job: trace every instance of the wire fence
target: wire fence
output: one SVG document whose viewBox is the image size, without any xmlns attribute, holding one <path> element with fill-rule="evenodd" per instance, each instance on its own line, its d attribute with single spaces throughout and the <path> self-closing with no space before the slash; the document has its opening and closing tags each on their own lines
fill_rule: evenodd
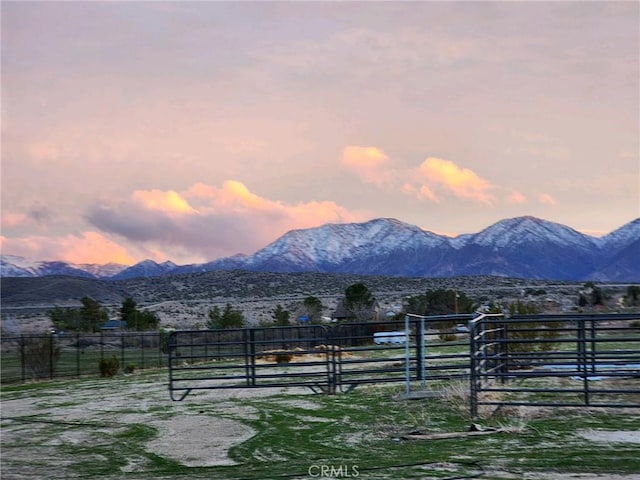
<svg viewBox="0 0 640 480">
<path fill-rule="evenodd" d="M 99 374 L 100 360 L 116 357 L 122 371 L 132 372 L 138 369 L 166 367 L 167 363 L 166 334 L 159 332 L 104 332 L 97 334 L 85 334 L 81 333 L 67 334 L 4 336 L 0 338 L 1 380 L 3 384 L 26 382 L 31 380 L 71 378 Z"/>
</svg>

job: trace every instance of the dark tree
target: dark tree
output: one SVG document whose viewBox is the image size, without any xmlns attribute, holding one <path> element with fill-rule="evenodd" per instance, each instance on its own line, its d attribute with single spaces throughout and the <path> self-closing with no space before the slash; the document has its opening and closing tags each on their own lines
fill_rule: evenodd
<svg viewBox="0 0 640 480">
<path fill-rule="evenodd" d="M 206 326 L 211 329 L 243 328 L 245 322 L 244 317 L 241 311 L 232 308 L 231 304 L 227 303 L 223 311 L 222 312 L 218 306 L 214 306 L 208 313 L 209 319 Z"/>
<path fill-rule="evenodd" d="M 362 283 L 356 283 L 346 288 L 343 304 L 348 317 L 361 321 L 371 320 L 374 314 L 373 307 L 374 307 L 375 299 L 367 287 Z"/>
<path fill-rule="evenodd" d="M 462 313 L 472 313 L 474 310 L 474 302 L 463 293 L 460 293 L 454 290 L 440 289 L 426 291 L 425 295 L 417 295 L 408 299 L 407 312 L 412 314 L 429 316 L 432 315 L 442 315 Z"/>
<path fill-rule="evenodd" d="M 100 330 L 100 326 L 108 320 L 108 315 L 105 309 L 104 310 L 99 302 L 89 297 L 84 296 L 81 300 L 83 306 L 80 308 L 81 330 L 91 332 L 96 332 Z"/>
<path fill-rule="evenodd" d="M 452 315 L 464 313 L 472 313 L 474 309 L 473 301 L 467 297 L 465 293 L 460 293 L 454 290 L 440 289 L 426 291 L 424 295 L 413 296 L 408 299 L 406 311 L 413 314 L 427 316 L 448 315 Z M 457 319 L 436 321 L 432 326 L 442 332 L 446 332 L 457 324 Z"/>
<path fill-rule="evenodd" d="M 588 303 L 593 306 L 600 305 L 604 305 L 605 301 L 605 297 L 602 290 L 593 282 L 587 282 L 584 286 L 586 291 L 586 295 L 588 300 Z"/>
<path fill-rule="evenodd" d="M 624 298 L 624 302 L 625 306 L 631 307 L 640 305 L 640 286 L 635 285 L 627 286 L 627 292 Z"/>
<path fill-rule="evenodd" d="M 128 297 L 123 300 L 122 305 L 120 311 L 120 316 L 122 321 L 133 324 L 134 317 L 138 312 L 137 308 L 137 304 L 132 298 Z"/>
<path fill-rule="evenodd" d="M 57 306 L 47 312 L 47 315 L 50 319 L 56 330 L 73 331 L 81 330 L 81 321 L 80 310 L 76 308 L 65 308 Z"/>
<path fill-rule="evenodd" d="M 127 322 L 127 329 L 138 331 L 152 330 L 157 328 L 159 324 L 159 318 L 155 313 L 144 310 L 138 310 L 136 302 L 132 299 L 128 297 L 123 302 L 120 311 L 120 315 L 122 320 Z"/>
<path fill-rule="evenodd" d="M 279 326 L 286 326 L 290 325 L 290 311 L 285 310 L 279 303 L 273 311 L 272 316 L 274 320 L 274 325 Z"/>
</svg>

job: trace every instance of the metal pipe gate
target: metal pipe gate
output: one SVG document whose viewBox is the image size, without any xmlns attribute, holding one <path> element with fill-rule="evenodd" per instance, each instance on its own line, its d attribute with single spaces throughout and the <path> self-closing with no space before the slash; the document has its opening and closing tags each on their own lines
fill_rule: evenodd
<svg viewBox="0 0 640 480">
<path fill-rule="evenodd" d="M 640 408 L 640 330 L 631 322 L 640 318 L 640 314 L 626 315 L 524 315 L 507 318 L 501 315 L 481 315 L 470 323 L 470 358 L 471 362 L 470 395 L 471 415 L 476 416 L 481 405 L 495 406 L 512 405 L 561 407 L 591 407 Z"/>
<path fill-rule="evenodd" d="M 330 393 L 347 392 L 361 384 L 405 382 L 408 374 L 412 381 L 423 381 L 426 374 L 431 378 L 468 378 L 468 342 L 466 335 L 458 342 L 445 342 L 438 339 L 439 332 L 423 331 L 419 319 L 411 318 L 410 330 L 404 342 L 405 324 L 400 321 L 348 323 L 331 326 L 319 325 L 218 330 L 175 331 L 168 337 L 169 387 L 171 398 L 178 401 L 184 399 L 191 391 L 198 390 L 276 387 L 305 387 L 317 392 Z M 449 320 L 468 322 L 469 316 L 461 315 Z M 447 353 L 452 346 L 461 350 L 455 354 Z M 429 356 L 425 352 L 425 341 L 429 346 Z M 398 333 L 402 333 L 402 341 L 397 341 Z M 445 346 L 447 352 L 438 353 Z"/>
</svg>

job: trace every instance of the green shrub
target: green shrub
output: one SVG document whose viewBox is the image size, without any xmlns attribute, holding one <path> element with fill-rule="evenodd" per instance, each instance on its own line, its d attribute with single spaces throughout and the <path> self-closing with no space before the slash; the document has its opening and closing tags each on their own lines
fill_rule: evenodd
<svg viewBox="0 0 640 480">
<path fill-rule="evenodd" d="M 288 353 L 277 353 L 275 356 L 276 361 L 278 364 L 289 363 L 293 357 L 293 355 Z"/>
<path fill-rule="evenodd" d="M 120 362 L 115 355 L 109 358 L 102 358 L 99 363 L 99 368 L 101 377 L 108 377 L 110 378 L 115 376 L 118 372 L 120 366 Z"/>
<path fill-rule="evenodd" d="M 129 374 L 130 374 L 134 373 L 137 367 L 135 364 L 128 364 L 124 369 L 124 373 Z"/>
</svg>

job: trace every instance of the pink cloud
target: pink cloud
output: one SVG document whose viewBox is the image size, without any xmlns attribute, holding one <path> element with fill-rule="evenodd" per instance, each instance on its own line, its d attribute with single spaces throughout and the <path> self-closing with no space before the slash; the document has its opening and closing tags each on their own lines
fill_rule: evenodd
<svg viewBox="0 0 640 480">
<path fill-rule="evenodd" d="M 251 191 L 241 182 L 229 179 L 220 186 L 197 183 L 183 191 L 150 189 L 134 191 L 127 199 L 105 201 L 92 207 L 85 216 L 93 228 L 80 234 L 63 236 L 25 235 L 18 237 L 1 237 L 2 251 L 39 260 L 62 260 L 74 263 L 116 263 L 131 264 L 146 258 L 161 261 L 169 259 L 179 263 L 203 262 L 239 253 L 253 253 L 292 229 L 309 228 L 328 223 L 343 223 L 368 219 L 363 213 L 354 213 L 331 201 L 310 201 L 291 204 L 263 197 Z M 12 214 L 3 216 L 4 225 L 15 225 L 29 222 L 29 215 Z"/>
<path fill-rule="evenodd" d="M 543 204 L 550 205 L 554 205 L 557 203 L 554 197 L 547 193 L 541 193 L 539 194 L 538 195 L 538 201 Z"/>
<path fill-rule="evenodd" d="M 90 263 L 103 264 L 110 263 L 131 264 L 136 261 L 129 253 L 125 247 L 97 232 L 88 231 L 78 235 L 69 235 L 56 237 L 31 235 L 15 238 L 0 237 L 0 246 L 3 251 L 9 251 L 13 254 L 39 260 L 60 260 L 73 263 Z"/>
<path fill-rule="evenodd" d="M 460 167 L 450 160 L 446 160 L 433 157 L 429 157 L 419 166 L 415 173 L 419 180 L 424 182 L 423 187 L 427 187 L 428 191 L 432 191 L 432 188 L 437 187 L 448 191 L 461 198 L 469 199 L 486 204 L 492 204 L 493 200 L 493 196 L 489 193 L 494 187 L 487 181 L 483 179 L 470 169 Z"/>
<path fill-rule="evenodd" d="M 4 212 L 2 216 L 2 228 L 14 228 L 22 226 L 26 224 L 32 223 L 29 217 L 25 214 L 20 213 Z"/>
<path fill-rule="evenodd" d="M 227 180 L 220 186 L 197 183 L 182 192 L 151 190 L 134 192 L 128 200 L 103 203 L 92 208 L 87 217 L 90 223 L 106 234 L 123 239 L 123 244 L 133 244 L 156 257 L 166 253 L 166 257 L 178 262 L 200 262 L 240 253 L 253 253 L 292 229 L 309 228 L 331 222 L 340 223 L 364 220 L 365 216 L 360 213 L 354 213 L 331 201 L 314 201 L 291 204 L 263 197 L 251 191 L 241 181 Z"/>
<path fill-rule="evenodd" d="M 438 188 L 448 191 L 461 198 L 471 199 L 482 203 L 489 204 L 493 203 L 493 196 L 489 193 L 493 186 L 470 169 L 460 167 L 451 161 L 432 157 L 427 158 L 417 169 L 400 172 L 392 168 L 390 159 L 383 151 L 375 147 L 348 146 L 343 150 L 342 161 L 343 165 L 358 174 L 364 182 L 382 186 L 398 187 L 403 193 L 415 196 L 421 200 L 428 200 L 437 204 L 440 200 L 434 189 Z M 400 186 L 398 181 L 401 177 L 406 179 Z"/>
<path fill-rule="evenodd" d="M 440 201 L 436 194 L 426 185 L 422 185 L 417 187 L 409 183 L 405 183 L 400 190 L 405 194 L 416 197 L 420 200 L 428 200 L 434 203 L 439 203 Z"/>
<path fill-rule="evenodd" d="M 394 176 L 393 170 L 389 166 L 390 161 L 386 154 L 378 148 L 374 147 L 347 146 L 343 151 L 342 158 L 342 163 L 351 170 L 360 176 L 363 181 L 381 186 L 385 185 L 392 181 Z"/>
<path fill-rule="evenodd" d="M 418 197 L 421 199 L 426 199 L 431 201 L 435 203 L 439 203 L 440 201 L 439 199 L 433 191 L 428 186 L 424 185 L 422 185 L 419 190 Z"/>
<path fill-rule="evenodd" d="M 158 210 L 169 213 L 193 213 L 194 211 L 186 200 L 179 194 L 172 190 L 167 191 L 153 190 L 148 191 L 135 191 L 132 195 L 133 200 L 138 202 L 151 210 Z"/>
<path fill-rule="evenodd" d="M 199 183 L 194 185 L 184 193 L 184 197 L 189 199 L 194 203 L 199 202 L 198 211 L 204 215 L 225 213 L 231 215 L 245 216 L 253 222 L 259 223 L 265 221 L 273 223 L 278 231 L 284 229 L 282 233 L 295 228 L 305 228 L 320 225 L 329 222 L 347 222 L 362 219 L 362 215 L 353 213 L 331 201 L 317 201 L 303 202 L 296 204 L 288 204 L 262 197 L 252 192 L 241 182 L 233 180 L 226 180 L 220 188 Z"/>
<path fill-rule="evenodd" d="M 375 147 L 368 147 L 348 146 L 343 150 L 342 164 L 359 175 L 364 182 L 397 189 L 404 194 L 414 196 L 420 200 L 426 200 L 436 203 L 440 203 L 440 192 L 448 192 L 460 198 L 469 199 L 481 203 L 491 205 L 494 201 L 494 197 L 491 193 L 496 187 L 473 171 L 459 166 L 452 161 L 428 156 L 417 169 L 399 170 L 391 167 L 391 161 L 383 151 Z M 524 197 L 513 192 L 510 201 L 522 201 Z"/>
<path fill-rule="evenodd" d="M 527 197 L 520 192 L 515 190 L 509 194 L 506 198 L 507 203 L 514 204 L 523 204 L 527 202 Z"/>
<path fill-rule="evenodd" d="M 184 197 L 201 202 L 205 208 L 212 208 L 239 212 L 249 210 L 276 211 L 283 209 L 283 205 L 276 201 L 265 199 L 253 193 L 241 182 L 233 180 L 226 180 L 221 187 L 212 186 L 201 183 L 197 183 L 184 192 Z"/>
</svg>

